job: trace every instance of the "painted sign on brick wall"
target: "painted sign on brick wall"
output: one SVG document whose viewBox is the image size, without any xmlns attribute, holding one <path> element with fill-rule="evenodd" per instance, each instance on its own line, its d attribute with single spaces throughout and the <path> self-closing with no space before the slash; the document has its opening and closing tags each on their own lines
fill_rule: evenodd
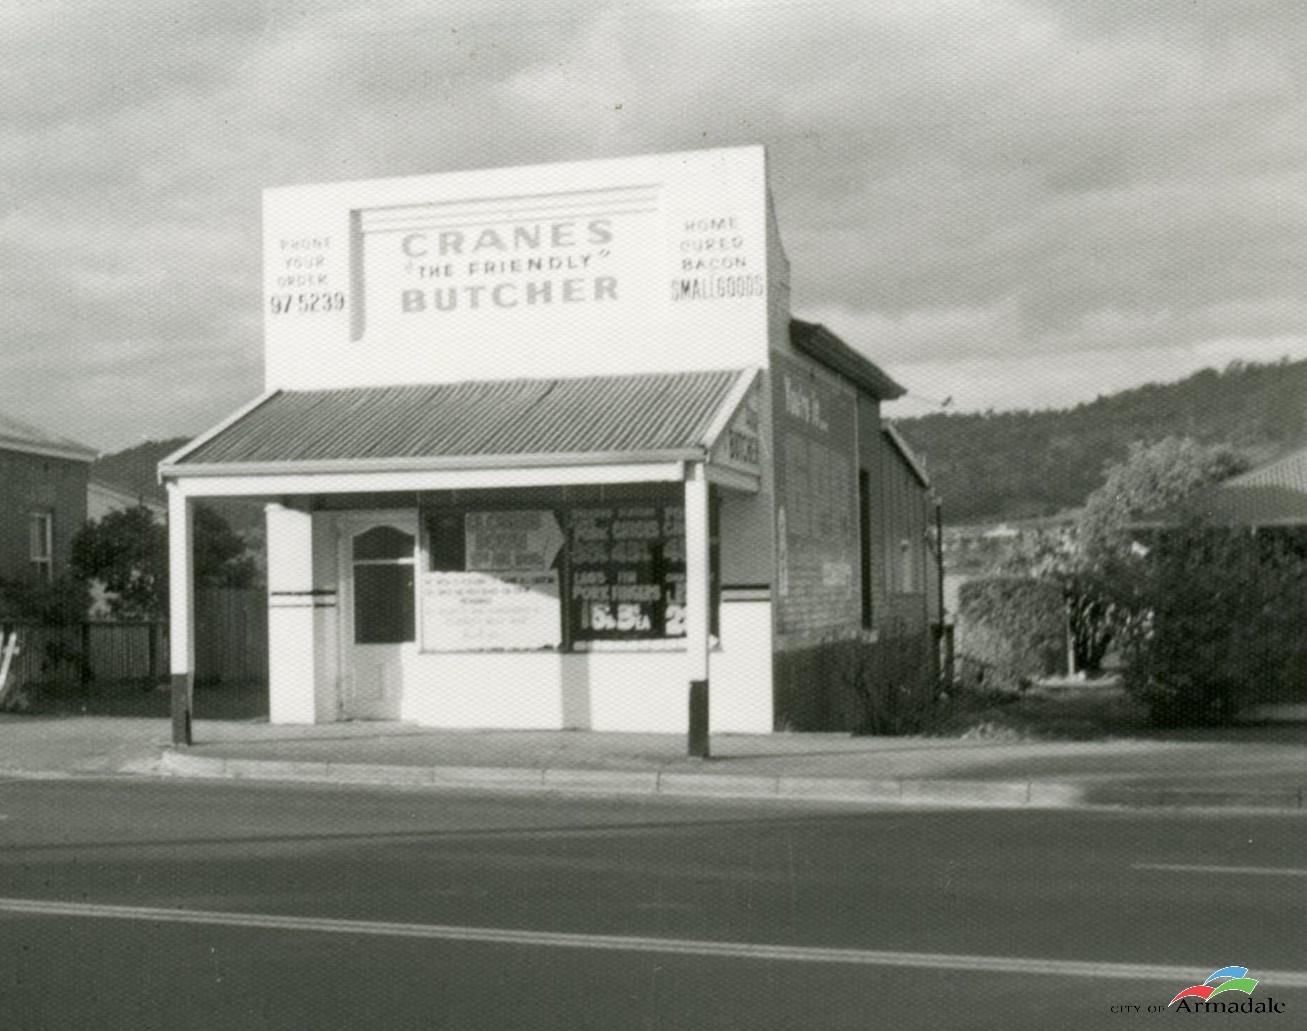
<svg viewBox="0 0 1307 1031">
<path fill-rule="evenodd" d="M 772 355 L 772 384 L 777 458 L 775 488 L 777 511 L 777 599 L 780 630 L 784 633 L 816 631 L 854 624 L 859 619 L 857 571 L 858 541 L 856 481 L 856 394 L 814 371 L 811 365 L 780 355 Z"/>
</svg>

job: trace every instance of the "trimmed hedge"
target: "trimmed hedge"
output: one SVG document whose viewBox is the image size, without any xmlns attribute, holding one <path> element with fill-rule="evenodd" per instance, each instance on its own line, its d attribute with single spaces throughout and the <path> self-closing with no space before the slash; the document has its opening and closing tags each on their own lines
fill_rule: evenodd
<svg viewBox="0 0 1307 1031">
<path fill-rule="evenodd" d="M 1065 666 L 1066 640 L 1065 602 L 1060 587 L 1048 581 L 1016 577 L 995 577 L 970 580 L 960 586 L 955 649 L 964 686 L 1006 691 L 1021 690 L 1035 678 L 1056 673 Z"/>
</svg>

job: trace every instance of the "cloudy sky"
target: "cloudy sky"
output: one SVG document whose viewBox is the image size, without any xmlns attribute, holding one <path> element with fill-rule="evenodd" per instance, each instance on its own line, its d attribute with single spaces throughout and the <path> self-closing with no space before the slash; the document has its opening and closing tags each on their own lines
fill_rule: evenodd
<svg viewBox="0 0 1307 1031">
<path fill-rule="evenodd" d="M 778 219 L 793 268 L 795 314 L 825 322 L 908 385 L 918 399 L 895 406 L 906 416 L 950 394 L 959 409 L 1061 406 L 1149 380 L 1175 379 L 1206 365 L 1307 357 L 1307 3 L 1246 0 L 438 0 L 291 3 L 280 0 L 4 0 L 0 27 L 0 411 L 107 450 L 202 429 L 261 390 L 259 193 L 264 186 L 749 143 L 768 146 Z"/>
</svg>

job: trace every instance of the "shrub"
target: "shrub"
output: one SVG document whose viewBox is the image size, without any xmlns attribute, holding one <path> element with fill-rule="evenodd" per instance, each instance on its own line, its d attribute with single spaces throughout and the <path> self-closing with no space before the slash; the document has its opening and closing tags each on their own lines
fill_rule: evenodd
<svg viewBox="0 0 1307 1031">
<path fill-rule="evenodd" d="M 837 666 L 837 678 L 857 701 L 857 717 L 853 733 L 865 735 L 901 735 L 918 733 L 930 729 L 934 722 L 938 693 L 930 651 L 930 640 L 924 635 L 908 635 L 870 643 L 855 639 L 838 642 L 833 653 Z"/>
<path fill-rule="evenodd" d="M 956 649 L 965 684 L 997 690 L 1018 690 L 1037 677 L 1057 672 L 1064 662 L 1066 642 L 1065 604 L 1062 589 L 1053 582 L 1028 578 L 996 577 L 967 581 L 959 590 Z"/>
<path fill-rule="evenodd" d="M 1229 721 L 1243 708 L 1259 702 L 1290 700 L 1303 695 L 1302 673 L 1307 664 L 1307 552 L 1301 534 L 1265 533 L 1193 525 L 1160 534 L 1133 583 L 1122 585 L 1139 617 L 1136 629 L 1125 639 L 1125 686 L 1132 695 L 1147 704 L 1153 722 L 1164 725 Z"/>
<path fill-rule="evenodd" d="M 72 575 L 65 575 L 49 582 L 35 579 L 19 580 L 0 580 L 0 618 L 52 627 L 65 627 L 80 624 L 85 618 L 90 605 L 90 594 L 86 582 Z"/>
</svg>

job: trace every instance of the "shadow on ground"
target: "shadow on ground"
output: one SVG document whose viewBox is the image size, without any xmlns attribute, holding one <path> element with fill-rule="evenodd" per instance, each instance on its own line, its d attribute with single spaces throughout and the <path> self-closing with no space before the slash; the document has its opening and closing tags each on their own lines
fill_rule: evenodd
<svg viewBox="0 0 1307 1031">
<path fill-rule="evenodd" d="M 27 705 L 23 712 L 32 715 L 84 715 L 141 718 L 167 718 L 170 714 L 170 687 L 166 684 L 154 685 L 134 682 L 81 685 L 47 685 L 27 692 Z M 244 681 L 196 684 L 194 696 L 195 717 L 199 719 L 244 721 L 268 719 L 268 690 L 265 683 Z"/>
</svg>

